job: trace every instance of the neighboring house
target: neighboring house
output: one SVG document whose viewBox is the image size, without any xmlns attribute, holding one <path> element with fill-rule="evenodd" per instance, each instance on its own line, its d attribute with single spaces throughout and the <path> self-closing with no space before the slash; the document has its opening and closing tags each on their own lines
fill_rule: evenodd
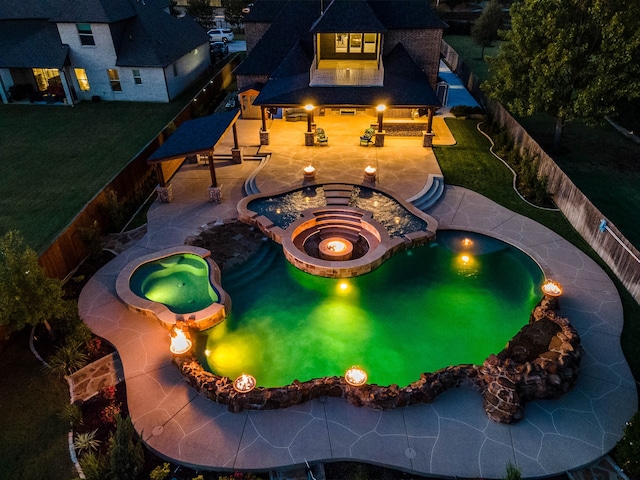
<svg viewBox="0 0 640 480">
<path fill-rule="evenodd" d="M 181 93 L 210 66 L 207 32 L 188 16 L 178 19 L 168 14 L 165 0 L 1 0 L 0 5 L 0 96 L 4 103 L 24 101 L 74 104 L 83 100 L 106 100 L 168 102 Z"/>
<path fill-rule="evenodd" d="M 434 90 L 437 84 L 442 34 L 447 26 L 431 8 L 429 0 L 257 0 L 244 19 L 248 57 L 235 70 L 243 118 L 263 118 L 263 130 L 266 110 L 283 107 L 295 108 L 310 104 L 320 108 L 319 113 L 327 109 L 340 109 L 347 114 L 360 110 L 374 114 L 378 105 L 386 105 L 385 118 L 411 118 L 428 113 L 429 119 L 440 104 Z"/>
</svg>

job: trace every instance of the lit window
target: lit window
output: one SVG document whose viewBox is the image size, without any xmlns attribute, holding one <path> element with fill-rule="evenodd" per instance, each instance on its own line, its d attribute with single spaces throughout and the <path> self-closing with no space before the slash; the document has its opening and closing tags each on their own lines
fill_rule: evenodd
<svg viewBox="0 0 640 480">
<path fill-rule="evenodd" d="M 107 70 L 109 78 L 112 91 L 122 91 L 121 85 L 118 72 L 116 69 L 109 69 Z"/>
<path fill-rule="evenodd" d="M 133 69 L 132 72 L 134 80 L 135 85 L 142 85 L 142 79 L 141 75 L 140 70 L 136 69 Z"/>
<path fill-rule="evenodd" d="M 90 90 L 90 86 L 87 75 L 85 69 L 79 68 L 75 68 L 74 70 L 75 74 L 80 90 L 84 91 L 88 91 Z"/>
<path fill-rule="evenodd" d="M 91 46 L 95 45 L 95 42 L 90 24 L 86 23 L 77 23 L 76 26 L 80 40 L 81 45 L 87 46 Z"/>
</svg>

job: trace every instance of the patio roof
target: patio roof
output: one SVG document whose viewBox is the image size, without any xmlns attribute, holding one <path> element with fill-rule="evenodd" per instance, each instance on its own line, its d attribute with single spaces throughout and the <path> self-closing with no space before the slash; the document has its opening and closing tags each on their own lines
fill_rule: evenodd
<svg viewBox="0 0 640 480">
<path fill-rule="evenodd" d="M 177 130 L 146 160 L 150 164 L 154 164 L 204 152 L 210 152 L 239 117 L 240 109 L 234 109 L 229 111 L 215 114 L 187 121 L 180 125 Z"/>
</svg>

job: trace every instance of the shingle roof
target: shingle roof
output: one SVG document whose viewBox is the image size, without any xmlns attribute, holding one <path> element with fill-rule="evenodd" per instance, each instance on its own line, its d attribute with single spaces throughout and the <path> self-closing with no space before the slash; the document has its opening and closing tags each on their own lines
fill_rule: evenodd
<svg viewBox="0 0 640 480">
<path fill-rule="evenodd" d="M 21 19 L 47 19 L 51 17 L 52 12 L 56 12 L 68 0 L 0 0 L 0 20 Z"/>
<path fill-rule="evenodd" d="M 290 0 L 262 0 L 254 2 L 254 5 L 250 8 L 250 12 L 244 16 L 243 21 L 245 23 L 257 23 L 272 22 L 279 14 L 289 1 Z"/>
<path fill-rule="evenodd" d="M 49 18 L 52 22 L 69 23 L 112 23 L 129 18 L 131 18 L 135 15 L 135 11 L 129 0 L 67 0 L 66 4 Z"/>
<path fill-rule="evenodd" d="M 155 163 L 201 152 L 211 151 L 234 121 L 239 115 L 239 109 L 234 109 L 229 111 L 215 114 L 187 121 L 180 125 L 176 131 L 149 157 L 148 162 Z"/>
<path fill-rule="evenodd" d="M 137 66 L 162 67 L 167 66 L 194 49 L 208 43 L 209 38 L 205 30 L 188 15 L 178 19 L 155 7 L 134 2 L 136 16 L 128 21 L 117 45 L 117 61 L 115 65 L 133 67 Z"/>
<path fill-rule="evenodd" d="M 384 87 L 357 87 L 349 86 L 309 87 L 309 64 L 304 67 L 304 56 L 294 50 L 279 67 L 254 101 L 254 105 L 271 106 L 282 106 L 311 104 L 330 106 L 335 105 L 370 106 L 382 103 L 392 107 L 442 106 L 432 88 L 426 75 L 414 61 L 402 45 L 398 44 L 383 60 L 385 67 Z"/>
<path fill-rule="evenodd" d="M 238 75 L 267 75 L 277 68 L 284 58 L 298 42 L 302 42 L 306 49 L 312 53 L 313 49 L 312 36 L 308 33 L 311 26 L 318 16 L 320 11 L 320 0 L 306 0 L 304 1 L 290 1 L 282 8 L 265 34 L 252 50 L 250 55 L 238 66 L 234 73 Z M 277 3 L 270 0 L 256 1 L 254 8 L 266 1 L 269 5 Z"/>
<path fill-rule="evenodd" d="M 311 29 L 312 33 L 360 32 L 377 33 L 385 32 L 386 30 L 378 17 L 370 7 L 368 1 L 364 0 L 336 0 L 330 4 L 319 18 Z"/>
<path fill-rule="evenodd" d="M 371 8 L 387 29 L 391 30 L 414 29 L 439 29 L 446 28 L 447 24 L 440 19 L 435 11 L 431 8 L 429 0 L 367 0 Z"/>
<path fill-rule="evenodd" d="M 62 44 L 56 25 L 44 20 L 2 20 L 0 24 L 0 68 L 62 68 L 68 56 L 70 46 Z"/>
</svg>

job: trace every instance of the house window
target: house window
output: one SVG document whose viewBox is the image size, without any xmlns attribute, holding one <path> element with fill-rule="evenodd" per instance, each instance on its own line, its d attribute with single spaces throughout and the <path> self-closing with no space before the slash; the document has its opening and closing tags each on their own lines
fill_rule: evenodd
<svg viewBox="0 0 640 480">
<path fill-rule="evenodd" d="M 109 78 L 112 91 L 122 91 L 121 83 L 120 83 L 118 71 L 115 69 L 108 69 L 107 71 Z"/>
<path fill-rule="evenodd" d="M 47 91 L 50 85 L 61 85 L 60 73 L 58 69 L 53 69 L 33 68 L 32 70 L 36 84 L 37 84 L 38 90 L 42 92 Z"/>
<path fill-rule="evenodd" d="M 377 34 L 373 33 L 365 33 L 364 36 L 364 45 L 363 52 L 366 53 L 375 53 L 376 51 Z"/>
<path fill-rule="evenodd" d="M 133 69 L 132 72 L 135 85 L 142 85 L 142 79 L 141 75 L 140 70 L 136 69 Z"/>
<path fill-rule="evenodd" d="M 95 45 L 95 42 L 90 24 L 86 23 L 77 23 L 76 26 L 80 40 L 81 45 L 86 46 L 91 46 Z"/>
<path fill-rule="evenodd" d="M 348 38 L 349 34 L 347 33 L 337 33 L 335 36 L 336 43 L 335 44 L 335 51 L 338 53 L 346 53 L 348 50 Z"/>
<path fill-rule="evenodd" d="M 178 75 L 178 71 L 177 64 L 175 63 L 172 64 L 173 69 L 173 73 L 174 77 L 177 77 Z"/>
<path fill-rule="evenodd" d="M 75 68 L 74 70 L 75 74 L 79 87 L 81 91 L 88 91 L 90 90 L 90 86 L 87 75 L 85 69 L 79 68 Z"/>
<path fill-rule="evenodd" d="M 378 33 L 355 33 L 335 33 L 335 53 L 347 53 L 351 54 L 370 53 L 376 53 L 378 38 Z"/>
</svg>

